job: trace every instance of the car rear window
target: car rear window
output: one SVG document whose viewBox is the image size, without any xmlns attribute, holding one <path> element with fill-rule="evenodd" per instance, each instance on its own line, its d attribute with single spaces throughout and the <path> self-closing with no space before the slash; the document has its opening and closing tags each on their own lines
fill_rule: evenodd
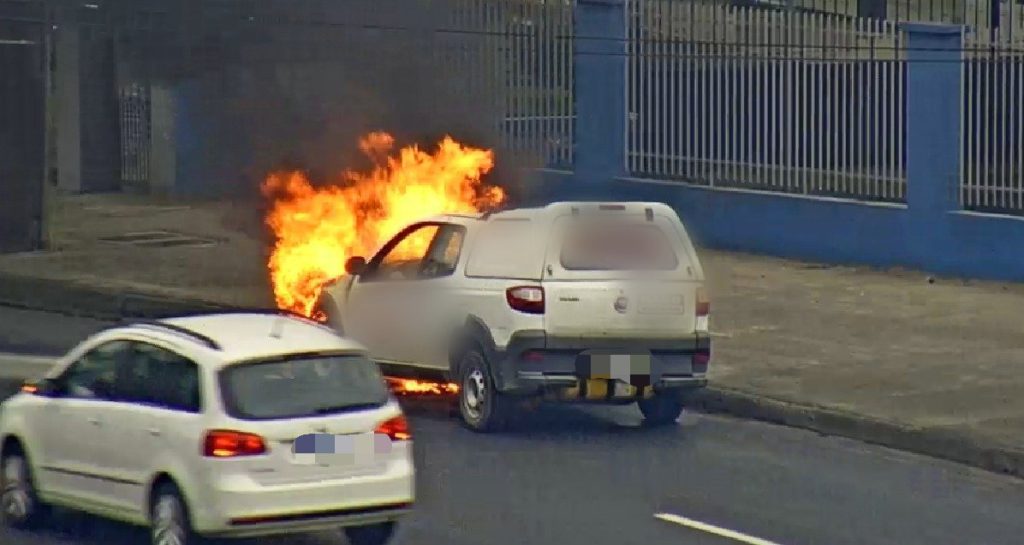
<svg viewBox="0 0 1024 545">
<path fill-rule="evenodd" d="M 223 370 L 220 375 L 220 386 L 228 414 L 236 418 L 248 420 L 286 419 L 326 415 L 382 406 L 388 402 L 389 392 L 375 363 L 361 355 L 309 355 L 234 365 Z"/>
<path fill-rule="evenodd" d="M 596 271 L 627 270 L 638 271 L 675 270 L 679 264 L 676 250 L 669 238 L 659 225 L 648 223 L 627 223 L 614 221 L 596 222 L 576 221 L 566 229 L 562 241 L 560 259 L 563 269 L 578 271 Z"/>
</svg>

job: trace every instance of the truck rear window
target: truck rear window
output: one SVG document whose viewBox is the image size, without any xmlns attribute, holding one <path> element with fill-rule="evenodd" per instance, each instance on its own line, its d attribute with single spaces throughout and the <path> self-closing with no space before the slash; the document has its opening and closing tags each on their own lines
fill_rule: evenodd
<svg viewBox="0 0 1024 545">
<path fill-rule="evenodd" d="M 640 271 L 675 270 L 679 264 L 675 247 L 660 226 L 651 223 L 589 222 L 579 222 L 568 227 L 562 239 L 560 259 L 563 269 L 578 271 Z"/>
<path fill-rule="evenodd" d="M 326 415 L 383 406 L 389 399 L 388 390 L 376 364 L 362 355 L 338 355 L 312 356 L 303 356 L 239 364 L 225 368 L 220 375 L 220 386 L 227 412 L 233 417 L 246 420 L 288 419 Z"/>
</svg>

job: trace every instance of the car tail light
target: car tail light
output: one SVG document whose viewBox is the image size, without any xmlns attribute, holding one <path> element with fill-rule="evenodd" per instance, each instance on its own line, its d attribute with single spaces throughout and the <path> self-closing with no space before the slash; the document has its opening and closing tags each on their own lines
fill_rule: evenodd
<svg viewBox="0 0 1024 545">
<path fill-rule="evenodd" d="M 401 415 L 390 419 L 382 423 L 376 428 L 375 433 L 387 435 L 393 441 L 403 441 L 412 439 L 412 433 L 405 415 Z"/>
<path fill-rule="evenodd" d="M 506 289 L 506 297 L 508 304 L 512 309 L 529 314 L 543 314 L 545 311 L 545 299 L 543 287 L 533 286 L 518 286 Z"/>
<path fill-rule="evenodd" d="M 267 452 L 265 440 L 258 435 L 243 432 L 228 430 L 210 430 L 205 437 L 203 452 L 204 456 L 220 458 L 261 455 Z"/>
<path fill-rule="evenodd" d="M 710 301 L 705 290 L 702 287 L 697 289 L 696 298 L 696 317 L 707 317 L 710 313 Z"/>
</svg>

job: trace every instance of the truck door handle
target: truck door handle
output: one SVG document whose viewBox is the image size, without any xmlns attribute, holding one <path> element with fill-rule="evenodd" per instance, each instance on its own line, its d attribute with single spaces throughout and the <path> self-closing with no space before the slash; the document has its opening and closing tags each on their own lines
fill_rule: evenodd
<svg viewBox="0 0 1024 545">
<path fill-rule="evenodd" d="M 161 431 L 159 429 L 155 428 L 150 428 L 147 430 L 150 435 L 156 437 L 161 435 Z"/>
</svg>

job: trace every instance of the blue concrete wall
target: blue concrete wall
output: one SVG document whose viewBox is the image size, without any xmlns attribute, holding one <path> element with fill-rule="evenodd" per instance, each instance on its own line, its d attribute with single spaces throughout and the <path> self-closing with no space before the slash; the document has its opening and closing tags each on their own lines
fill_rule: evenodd
<svg viewBox="0 0 1024 545">
<path fill-rule="evenodd" d="M 537 183 L 544 188 L 532 194 L 530 204 L 538 205 L 555 200 L 636 200 L 665 202 L 677 210 L 698 244 L 705 247 L 770 255 L 801 260 L 882 267 L 902 266 L 950 276 L 1016 281 L 1024 281 L 1024 218 L 989 215 L 956 211 L 943 213 L 934 219 L 934 235 L 923 237 L 912 226 L 908 207 L 900 204 L 879 204 L 739 190 L 725 190 L 624 178 L 582 188 L 571 174 L 559 171 L 545 171 Z"/>
</svg>

